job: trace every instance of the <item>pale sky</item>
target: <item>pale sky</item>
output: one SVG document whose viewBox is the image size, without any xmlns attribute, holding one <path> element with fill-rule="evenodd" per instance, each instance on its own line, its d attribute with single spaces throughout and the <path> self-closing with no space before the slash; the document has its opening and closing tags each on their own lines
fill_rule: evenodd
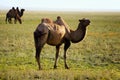
<svg viewBox="0 0 120 80">
<path fill-rule="evenodd" d="M 44 10 L 59 11 L 120 11 L 120 0 L 1 0 L 0 3 L 0 10 L 6 10 L 10 9 L 14 6 L 15 7 L 23 8 L 27 10 L 42 10 L 46 11 Z"/>
</svg>

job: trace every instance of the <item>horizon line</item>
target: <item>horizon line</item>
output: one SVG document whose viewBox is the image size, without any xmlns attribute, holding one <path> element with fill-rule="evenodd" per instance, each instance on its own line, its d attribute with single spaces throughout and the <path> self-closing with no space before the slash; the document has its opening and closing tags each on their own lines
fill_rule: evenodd
<svg viewBox="0 0 120 80">
<path fill-rule="evenodd" d="M 41 9 L 43 8 L 39 9 L 33 9 L 25 8 L 27 9 L 23 8 L 28 11 L 48 11 L 61 12 L 120 12 L 120 9 Z M 2 9 L 1 7 L 0 11 L 6 11 L 12 9 L 10 8 L 11 9 L 6 8 Z M 18 9 L 23 9 L 21 7 Z"/>
</svg>

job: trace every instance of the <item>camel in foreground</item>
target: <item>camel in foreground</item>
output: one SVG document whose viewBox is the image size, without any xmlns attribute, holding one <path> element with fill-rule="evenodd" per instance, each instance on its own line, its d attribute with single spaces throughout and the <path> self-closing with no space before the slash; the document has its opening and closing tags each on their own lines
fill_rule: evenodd
<svg viewBox="0 0 120 80">
<path fill-rule="evenodd" d="M 64 43 L 64 63 L 65 69 L 69 69 L 69 68 L 66 62 L 66 52 L 67 50 L 70 46 L 71 42 L 74 43 L 81 42 L 79 41 L 83 40 L 84 37 L 86 32 L 86 27 L 90 24 L 90 20 L 88 19 L 84 19 L 86 18 L 79 20 L 80 24 L 79 22 L 78 27 L 75 31 L 73 30 L 69 30 L 71 29 L 67 28 L 67 25 L 63 23 L 64 24 L 60 24 L 56 22 L 54 22 L 51 20 L 47 18 L 43 18 L 41 22 L 38 26 L 36 30 L 34 32 L 34 37 L 36 52 L 36 57 L 35 55 L 38 64 L 39 70 L 42 69 L 41 66 L 40 61 L 40 57 L 41 51 L 43 47 L 45 44 L 46 43 L 53 46 L 56 46 L 56 54 L 55 58 L 54 69 L 58 68 L 57 67 L 57 58 L 58 60 L 60 46 Z M 58 22 L 62 22 L 64 21 L 60 21 Z"/>
<path fill-rule="evenodd" d="M 22 17 L 25 10 L 26 9 L 21 9 L 21 10 L 20 12 L 17 6 L 17 9 L 15 9 L 14 7 L 8 11 L 6 15 L 6 20 L 5 20 L 7 24 L 7 20 L 9 23 L 12 23 L 12 18 L 14 18 L 14 23 L 16 24 L 17 19 L 21 25 L 22 24 L 21 17 Z"/>
</svg>

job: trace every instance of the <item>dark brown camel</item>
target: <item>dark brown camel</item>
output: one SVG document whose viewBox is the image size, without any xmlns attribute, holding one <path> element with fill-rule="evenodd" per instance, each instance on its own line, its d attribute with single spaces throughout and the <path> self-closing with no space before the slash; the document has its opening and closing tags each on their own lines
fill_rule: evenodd
<svg viewBox="0 0 120 80">
<path fill-rule="evenodd" d="M 9 23 L 12 23 L 12 18 L 14 18 L 14 23 L 16 24 L 17 19 L 21 25 L 22 24 L 21 17 L 22 17 L 25 10 L 26 9 L 21 9 L 21 10 L 20 12 L 17 6 L 17 9 L 15 9 L 14 7 L 8 11 L 6 15 L 6 24 L 8 20 Z"/>
<path fill-rule="evenodd" d="M 34 33 L 34 37 L 36 52 L 36 57 L 35 55 L 38 65 L 39 69 L 43 69 L 41 67 L 40 61 L 40 57 L 41 51 L 43 47 L 45 44 L 46 43 L 53 46 L 56 46 L 56 54 L 55 58 L 54 69 L 57 68 L 57 61 L 59 53 L 60 46 L 64 43 L 64 61 L 65 69 L 69 69 L 68 65 L 67 67 L 66 58 L 66 52 L 68 48 L 69 48 L 71 43 L 70 44 L 70 40 L 72 43 L 76 43 L 81 41 L 81 39 L 82 41 L 84 37 L 86 32 L 86 27 L 90 24 L 90 20 L 88 19 L 83 19 L 79 20 L 80 24 L 79 22 L 78 27 L 75 31 L 71 30 L 70 29 L 70 33 L 67 32 L 66 25 L 62 24 L 64 25 L 58 25 L 58 24 L 53 22 L 49 19 L 42 19 L 41 23 L 38 26 Z M 69 35 L 66 35 L 67 34 Z M 68 36 L 70 37 L 67 37 Z"/>
</svg>

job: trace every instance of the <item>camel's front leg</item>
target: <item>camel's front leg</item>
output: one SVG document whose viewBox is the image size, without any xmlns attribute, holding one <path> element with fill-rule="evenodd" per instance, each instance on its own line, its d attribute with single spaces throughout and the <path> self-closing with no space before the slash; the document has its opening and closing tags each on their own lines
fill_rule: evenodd
<svg viewBox="0 0 120 80">
<path fill-rule="evenodd" d="M 59 54 L 60 45 L 56 46 L 56 53 L 55 58 L 54 69 L 58 68 L 57 67 L 57 61 Z"/>
<path fill-rule="evenodd" d="M 14 24 L 16 24 L 17 20 L 15 16 L 14 20 Z"/>
<path fill-rule="evenodd" d="M 66 62 L 66 52 L 67 50 L 70 46 L 70 41 L 68 40 L 65 41 L 64 52 L 64 59 L 65 69 L 69 69 L 69 68 Z"/>
<path fill-rule="evenodd" d="M 17 17 L 17 21 L 18 20 L 21 25 L 22 23 L 22 21 L 20 17 Z"/>
</svg>

